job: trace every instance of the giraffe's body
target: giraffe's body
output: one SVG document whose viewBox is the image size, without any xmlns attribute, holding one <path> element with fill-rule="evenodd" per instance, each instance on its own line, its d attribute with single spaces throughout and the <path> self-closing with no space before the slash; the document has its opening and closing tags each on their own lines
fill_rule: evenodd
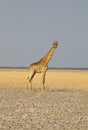
<svg viewBox="0 0 88 130">
<path fill-rule="evenodd" d="M 57 40 L 56 43 L 54 40 L 53 46 L 45 56 L 41 58 L 38 62 L 32 63 L 29 67 L 29 72 L 28 81 L 29 83 L 28 82 L 27 91 L 28 89 L 28 88 L 30 82 L 31 91 L 32 89 L 32 83 L 31 82 L 33 78 L 36 73 L 42 73 L 42 88 L 44 89 L 45 88 L 44 84 L 45 82 L 45 78 L 46 72 L 48 68 L 48 63 L 50 60 L 54 52 L 58 45 L 58 44 Z"/>
</svg>

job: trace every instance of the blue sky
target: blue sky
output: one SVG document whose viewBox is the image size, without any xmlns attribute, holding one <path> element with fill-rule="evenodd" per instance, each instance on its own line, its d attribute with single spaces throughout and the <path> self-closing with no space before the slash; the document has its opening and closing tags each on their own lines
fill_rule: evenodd
<svg viewBox="0 0 88 130">
<path fill-rule="evenodd" d="M 88 14 L 88 0 L 4 0 L 0 1 L 0 66 L 26 66 L 26 68 L 30 64 L 39 60 L 42 56 L 46 54 L 49 49 L 51 48 L 52 44 L 53 41 L 56 40 L 60 43 L 57 49 L 50 62 L 49 63 L 49 67 L 88 67 Z"/>
</svg>

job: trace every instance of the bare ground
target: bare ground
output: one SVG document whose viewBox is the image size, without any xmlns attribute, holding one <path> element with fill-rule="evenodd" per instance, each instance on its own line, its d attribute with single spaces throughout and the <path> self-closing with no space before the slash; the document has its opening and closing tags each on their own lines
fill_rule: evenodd
<svg viewBox="0 0 88 130">
<path fill-rule="evenodd" d="M 24 84 L 20 85 L 14 84 L 12 86 L 12 80 L 10 85 L 3 83 L 3 85 L 1 80 L 0 87 L 0 130 L 88 130 L 88 90 L 71 89 L 63 88 L 59 88 L 59 89 L 51 84 L 47 86 L 46 84 L 46 88 L 45 91 L 41 93 L 39 88 L 34 88 L 33 92 L 27 92 Z"/>
</svg>

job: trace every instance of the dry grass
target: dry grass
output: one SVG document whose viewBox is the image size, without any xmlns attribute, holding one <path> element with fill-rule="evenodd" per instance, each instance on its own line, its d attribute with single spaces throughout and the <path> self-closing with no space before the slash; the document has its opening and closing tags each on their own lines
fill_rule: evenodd
<svg viewBox="0 0 88 130">
<path fill-rule="evenodd" d="M 27 82 L 28 70 L 0 70 L 0 130 L 87 130 L 88 128 L 88 71 L 76 70 L 48 70 L 46 76 L 46 88 L 44 92 L 40 93 L 39 89 L 41 85 L 41 74 L 37 74 L 34 79 L 33 81 L 33 85 L 34 91 L 30 93 L 26 92 Z"/>
<path fill-rule="evenodd" d="M 62 89 L 60 90 L 65 89 L 78 89 L 76 90 L 80 89 L 84 90 L 88 89 L 88 71 L 78 70 L 48 70 L 46 76 L 46 88 L 49 87 L 47 88 Z M 0 86 L 6 86 L 17 87 L 26 86 L 27 84 L 27 82 L 28 70 L 0 70 Z M 33 81 L 33 85 L 36 89 L 37 85 L 38 87 L 41 86 L 41 74 L 36 74 L 36 76 L 35 76 Z"/>
</svg>

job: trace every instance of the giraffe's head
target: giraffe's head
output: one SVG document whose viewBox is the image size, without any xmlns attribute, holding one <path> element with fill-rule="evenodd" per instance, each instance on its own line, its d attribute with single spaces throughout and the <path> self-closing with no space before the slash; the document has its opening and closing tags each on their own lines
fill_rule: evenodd
<svg viewBox="0 0 88 130">
<path fill-rule="evenodd" d="M 58 44 L 58 41 L 54 41 L 53 43 L 53 47 L 56 48 L 57 48 Z"/>
</svg>

